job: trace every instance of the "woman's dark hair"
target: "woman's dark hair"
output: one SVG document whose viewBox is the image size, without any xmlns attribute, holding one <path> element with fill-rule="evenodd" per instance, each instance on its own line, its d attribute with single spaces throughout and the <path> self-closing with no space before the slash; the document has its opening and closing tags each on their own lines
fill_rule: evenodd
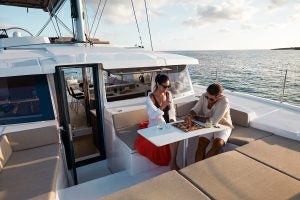
<svg viewBox="0 0 300 200">
<path fill-rule="evenodd" d="M 217 83 L 212 83 L 214 84 L 209 85 L 206 91 L 211 95 L 216 96 L 220 94 L 223 90 L 223 88 L 221 84 Z"/>
<path fill-rule="evenodd" d="M 169 80 L 169 77 L 167 75 L 163 74 L 157 74 L 157 76 L 155 78 L 155 84 L 156 82 L 154 89 L 155 90 L 157 88 L 158 84 L 160 85 L 164 83 Z"/>
</svg>

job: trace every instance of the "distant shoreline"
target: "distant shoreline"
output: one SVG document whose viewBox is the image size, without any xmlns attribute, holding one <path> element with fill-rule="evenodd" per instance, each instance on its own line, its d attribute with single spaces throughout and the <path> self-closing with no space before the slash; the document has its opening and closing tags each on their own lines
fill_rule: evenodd
<svg viewBox="0 0 300 200">
<path fill-rule="evenodd" d="M 286 48 L 280 48 L 270 49 L 273 50 L 300 50 L 300 47 L 290 47 Z"/>
</svg>

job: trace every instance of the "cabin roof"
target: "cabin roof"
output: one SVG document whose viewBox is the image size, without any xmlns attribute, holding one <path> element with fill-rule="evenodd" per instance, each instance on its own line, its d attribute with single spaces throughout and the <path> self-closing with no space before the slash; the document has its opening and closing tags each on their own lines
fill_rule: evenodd
<svg viewBox="0 0 300 200">
<path fill-rule="evenodd" d="M 87 46 L 75 44 L 47 44 L 43 45 L 37 45 L 33 47 L 12 48 L 8 48 L 5 50 L 0 50 L 0 77 L 15 76 L 35 74 L 50 74 L 55 72 L 55 66 L 64 65 L 75 65 L 87 63 L 101 63 L 104 69 L 140 68 L 147 67 L 167 66 L 176 65 L 198 64 L 198 60 L 193 58 L 188 57 L 164 52 L 157 52 L 147 51 L 143 49 L 114 47 L 110 46 Z"/>
</svg>

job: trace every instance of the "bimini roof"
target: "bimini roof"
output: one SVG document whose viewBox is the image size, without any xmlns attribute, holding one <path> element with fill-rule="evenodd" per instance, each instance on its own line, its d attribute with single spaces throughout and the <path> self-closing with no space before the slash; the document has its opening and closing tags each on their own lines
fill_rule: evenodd
<svg viewBox="0 0 300 200">
<path fill-rule="evenodd" d="M 58 4 L 63 2 L 60 0 L 0 0 L 0 5 L 16 6 L 20 7 L 33 8 L 42 9 L 45 11 L 50 11 Z"/>
<path fill-rule="evenodd" d="M 67 45 L 61 46 L 49 44 L 45 47 L 41 47 L 33 49 L 12 49 L 0 50 L 0 77 L 17 76 L 35 74 L 50 74 L 55 72 L 55 66 L 69 65 L 90 64 L 98 63 L 103 65 L 103 68 L 107 70 L 133 68 L 158 67 L 181 65 L 198 64 L 198 60 L 193 58 L 164 52 L 156 52 L 146 51 L 142 49 L 131 49 L 103 46 L 102 47 Z"/>
</svg>

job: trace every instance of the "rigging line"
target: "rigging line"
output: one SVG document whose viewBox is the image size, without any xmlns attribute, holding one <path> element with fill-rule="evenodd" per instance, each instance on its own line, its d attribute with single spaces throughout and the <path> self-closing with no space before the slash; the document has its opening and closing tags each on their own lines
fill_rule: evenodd
<svg viewBox="0 0 300 200">
<path fill-rule="evenodd" d="M 143 44 L 141 34 L 138 23 L 135 10 L 133 2 L 133 0 L 131 0 L 131 2 L 133 10 L 136 23 L 138 32 L 139 34 L 140 44 L 142 48 L 143 46 Z"/>
<path fill-rule="evenodd" d="M 54 15 L 51 14 L 48 8 L 47 9 L 47 10 L 50 16 L 50 19 L 52 23 L 56 33 L 59 38 L 59 35 L 57 31 L 54 23 L 52 19 Z"/>
<path fill-rule="evenodd" d="M 153 52 L 153 47 L 151 34 L 149 22 L 148 13 L 147 5 L 146 0 L 144 0 L 146 13 L 148 26 L 149 36 L 150 38 L 151 48 Z"/>
<path fill-rule="evenodd" d="M 107 2 L 107 0 L 105 0 L 104 5 L 100 14 L 100 15 L 95 31 L 93 36 L 94 38 L 97 31 L 101 18 Z"/>
<path fill-rule="evenodd" d="M 54 17 L 56 21 L 56 25 L 57 25 L 60 36 L 61 38 L 62 36 L 58 23 L 57 16 L 55 14 Z"/>
<path fill-rule="evenodd" d="M 60 24 L 71 34 L 73 34 L 72 30 L 68 27 L 67 28 L 67 24 L 66 26 L 62 20 L 60 20 L 60 19 L 57 15 L 56 17 L 57 19 Z"/>
<path fill-rule="evenodd" d="M 44 30 L 48 25 L 51 20 L 51 18 L 54 16 L 50 16 L 50 17 L 40 30 L 36 35 L 37 36 L 39 36 Z M 64 0 L 60 7 L 59 8 L 56 13 L 58 13 L 62 8 L 66 2 L 66 0 Z"/>
<path fill-rule="evenodd" d="M 85 13 L 84 18 L 85 18 L 85 22 L 87 25 L 85 29 L 86 29 L 85 32 L 85 36 L 87 31 L 88 33 L 89 28 L 89 24 L 88 15 L 86 0 L 83 0 Z"/>
<path fill-rule="evenodd" d="M 96 12 L 93 20 L 92 25 L 89 32 L 89 38 L 91 33 L 92 31 L 92 27 L 93 29 L 94 23 L 96 18 L 101 4 L 101 0 L 100 0 L 98 4 Z"/>
</svg>

